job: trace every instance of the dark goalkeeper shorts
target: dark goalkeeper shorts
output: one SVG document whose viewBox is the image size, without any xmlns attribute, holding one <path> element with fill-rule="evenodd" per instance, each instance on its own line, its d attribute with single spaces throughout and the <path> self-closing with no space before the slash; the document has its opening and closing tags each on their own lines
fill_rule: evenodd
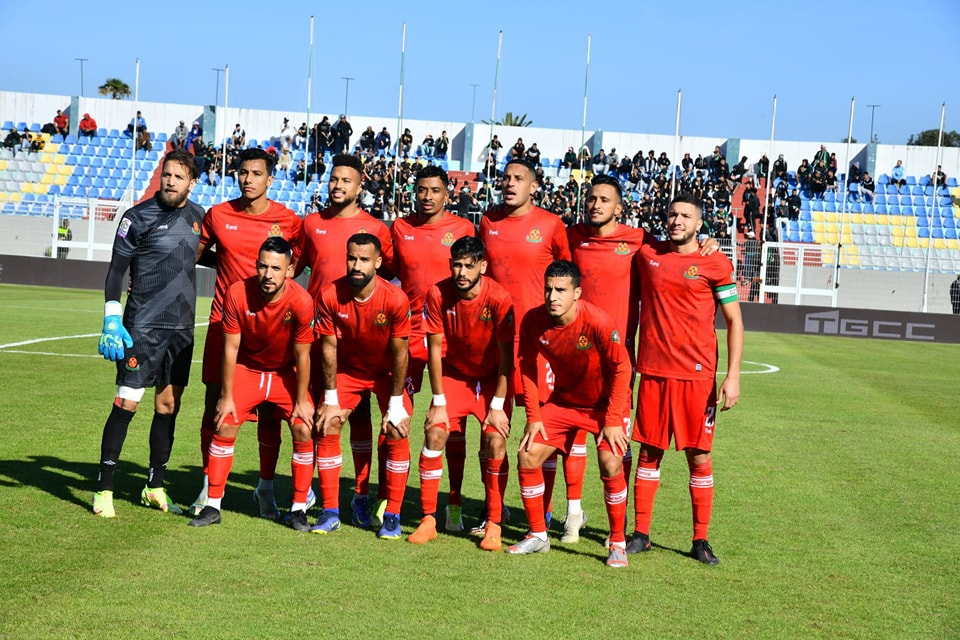
<svg viewBox="0 0 960 640">
<path fill-rule="evenodd" d="M 169 385 L 185 387 L 188 383 L 193 352 L 194 332 L 193 327 L 185 329 L 134 328 L 130 333 L 134 343 L 132 348 L 125 349 L 125 358 L 117 363 L 117 385 L 136 389 L 150 387 L 160 388 Z"/>
</svg>

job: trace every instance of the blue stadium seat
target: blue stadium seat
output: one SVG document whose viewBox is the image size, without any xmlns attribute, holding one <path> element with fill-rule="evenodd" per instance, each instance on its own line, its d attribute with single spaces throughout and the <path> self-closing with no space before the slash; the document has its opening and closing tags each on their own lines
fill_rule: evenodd
<svg viewBox="0 0 960 640">
<path fill-rule="evenodd" d="M 886 213 L 893 215 L 901 215 L 901 210 L 899 205 L 888 205 L 886 208 Z M 881 208 L 877 207 L 877 213 L 881 213 L 880 209 Z"/>
<path fill-rule="evenodd" d="M 908 185 L 901 186 L 899 190 L 899 195 L 903 196 L 910 195 L 911 195 L 911 192 L 912 188 L 908 183 Z"/>
<path fill-rule="evenodd" d="M 16 126 L 17 130 L 21 132 L 27 131 L 28 127 L 27 123 L 25 122 L 18 122 Z"/>
<path fill-rule="evenodd" d="M 888 184 L 885 188 L 885 193 L 889 195 L 894 195 L 898 193 L 898 188 L 896 184 Z"/>
<path fill-rule="evenodd" d="M 61 188 L 59 185 L 53 184 L 55 185 L 51 185 L 48 191 L 48 195 L 53 196 L 59 195 L 61 192 Z"/>
<path fill-rule="evenodd" d="M 827 212 L 836 212 L 837 210 L 836 203 L 834 202 L 827 202 L 824 206 L 824 211 Z"/>
<path fill-rule="evenodd" d="M 797 230 L 788 229 L 786 235 L 786 242 L 801 242 L 801 233 Z"/>
<path fill-rule="evenodd" d="M 12 129 L 14 127 L 14 123 L 11 121 L 4 121 L 2 128 L 3 130 L 8 131 Z"/>
<path fill-rule="evenodd" d="M 862 209 L 861 204 L 857 202 L 848 202 L 847 207 L 848 212 L 853 213 L 861 213 Z"/>
<path fill-rule="evenodd" d="M 913 212 L 915 216 L 924 216 L 927 214 L 927 210 L 925 206 L 920 205 L 913 208 Z"/>
<path fill-rule="evenodd" d="M 78 160 L 77 156 L 71 155 L 66 158 L 65 163 L 66 166 L 76 166 L 78 162 Z"/>
<path fill-rule="evenodd" d="M 935 239 L 940 239 L 944 238 L 944 230 L 939 227 L 933 227 L 931 233 L 931 237 Z"/>
<path fill-rule="evenodd" d="M 917 216 L 916 219 L 916 224 L 918 228 L 929 227 L 931 222 L 927 216 Z"/>
<path fill-rule="evenodd" d="M 29 130 L 34 133 L 40 133 L 42 128 L 40 124 L 38 123 L 31 123 Z"/>
<path fill-rule="evenodd" d="M 945 229 L 952 229 L 956 228 L 956 221 L 951 212 L 946 215 L 942 218 L 942 227 Z"/>
<path fill-rule="evenodd" d="M 911 187 L 917 184 L 917 182 L 915 176 L 905 176 L 905 182 L 907 186 L 911 186 Z"/>
<path fill-rule="evenodd" d="M 944 230 L 944 237 L 947 239 L 958 239 L 958 230 L 955 228 L 948 228 Z"/>
<path fill-rule="evenodd" d="M 958 186 L 958 182 L 956 177 L 951 177 L 947 179 L 946 186 L 949 187 L 953 188 Z"/>
<path fill-rule="evenodd" d="M 69 185 L 64 185 L 60 190 L 60 195 L 70 197 L 74 196 L 74 187 Z"/>
<path fill-rule="evenodd" d="M 940 207 L 948 207 L 952 206 L 952 198 L 948 196 L 941 196 L 939 203 Z"/>
<path fill-rule="evenodd" d="M 812 232 L 802 232 L 800 242 L 807 243 L 814 243 L 814 237 Z"/>
<path fill-rule="evenodd" d="M 96 156 L 90 159 L 90 167 L 99 168 L 103 167 L 104 165 L 105 158 Z"/>
<path fill-rule="evenodd" d="M 156 142 L 160 143 L 164 143 L 168 140 L 168 136 L 166 132 L 162 132 L 157 134 L 156 134 L 155 138 Z"/>
<path fill-rule="evenodd" d="M 889 184 L 889 178 L 887 174 L 882 174 L 876 179 L 876 184 L 880 185 L 884 185 Z"/>
<path fill-rule="evenodd" d="M 901 215 L 912 216 L 914 212 L 912 205 L 900 205 L 900 211 Z"/>
<path fill-rule="evenodd" d="M 813 223 L 809 221 L 803 221 L 800 225 L 800 231 L 805 232 L 811 232 L 812 234 L 813 228 Z"/>
<path fill-rule="evenodd" d="M 865 213 L 874 213 L 876 212 L 874 203 L 864 203 L 862 206 L 862 212 Z"/>
<path fill-rule="evenodd" d="M 918 227 L 917 234 L 918 238 L 930 238 L 930 228 L 926 226 L 922 227 Z"/>
<path fill-rule="evenodd" d="M 811 209 L 810 200 L 805 199 L 801 199 L 801 211 L 808 211 Z"/>
</svg>

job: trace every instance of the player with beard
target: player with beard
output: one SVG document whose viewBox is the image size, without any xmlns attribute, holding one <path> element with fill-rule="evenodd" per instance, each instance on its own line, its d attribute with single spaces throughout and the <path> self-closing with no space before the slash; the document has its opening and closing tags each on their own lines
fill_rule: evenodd
<svg viewBox="0 0 960 640">
<path fill-rule="evenodd" d="M 310 346 L 313 342 L 314 304 L 308 293 L 292 279 L 292 246 L 282 238 L 273 236 L 262 243 L 256 263 L 256 275 L 234 283 L 227 292 L 223 305 L 224 350 L 221 398 L 217 406 L 216 431 L 210 446 L 208 501 L 189 526 L 200 527 L 221 523 L 221 503 L 232 464 L 237 433 L 249 412 L 262 403 L 270 403 L 289 423 L 294 444 L 291 465 L 294 495 L 288 524 L 297 531 L 308 531 L 307 498 L 312 478 L 313 458 L 312 424 L 314 408 L 309 394 Z"/>
<path fill-rule="evenodd" d="M 623 212 L 622 191 L 618 181 L 610 176 L 598 175 L 591 180 L 591 189 L 586 200 L 586 220 L 567 229 L 572 258 L 581 270 L 583 291 L 581 299 L 603 308 L 614 320 L 632 365 L 636 363 L 636 339 L 639 317 L 639 289 L 633 269 L 633 257 L 642 245 L 659 242 L 642 229 L 627 226 L 618 221 Z M 567 514 L 562 542 L 573 543 L 579 540 L 579 530 L 587 522 L 580 503 L 586 464 L 586 432 L 580 432 L 571 449 L 571 454 L 564 459 L 564 473 L 567 486 Z M 628 447 L 623 458 L 624 474 L 629 483 L 632 465 L 632 453 Z M 707 255 L 719 249 L 717 241 L 711 238 L 704 240 L 700 254 Z M 624 419 L 628 434 L 632 432 L 631 418 L 633 399 L 630 393 Z"/>
<path fill-rule="evenodd" d="M 493 280 L 483 275 L 487 265 L 482 241 L 472 236 L 459 239 L 451 247 L 449 265 L 451 276 L 435 284 L 427 295 L 424 313 L 424 325 L 428 338 L 430 382 L 434 397 L 424 425 L 425 436 L 419 464 L 423 518 L 418 528 L 408 539 L 411 543 L 425 543 L 437 536 L 436 516 L 437 498 L 442 470 L 441 454 L 455 434 L 464 439 L 467 418 L 472 414 L 481 424 L 482 471 L 488 519 L 480 549 L 493 551 L 501 548 L 501 517 L 509 467 L 506 456 L 506 440 L 509 436 L 512 407 L 508 406 L 508 380 L 512 373 L 514 334 L 513 308 L 508 293 Z"/>
<path fill-rule="evenodd" d="M 322 287 L 347 274 L 344 248 L 349 238 L 358 233 L 368 233 L 376 236 L 382 248 L 380 272 L 389 279 L 393 262 L 393 248 L 389 231 L 385 224 L 358 207 L 358 198 L 362 188 L 363 166 L 359 158 L 344 154 L 339 154 L 333 157 L 329 186 L 328 207 L 305 217 L 297 273 L 309 267 L 310 273 L 308 291 L 318 304 Z M 355 493 L 352 502 L 353 521 L 355 525 L 365 527 L 370 525 L 369 483 L 373 432 L 369 394 L 363 394 L 360 403 L 351 414 L 350 440 L 355 470 Z M 311 376 L 313 390 L 316 395 L 322 387 L 323 374 L 321 368 L 322 359 L 319 342 L 314 347 L 311 360 L 313 368 Z M 319 475 L 323 467 L 340 464 L 339 444 L 336 456 L 326 457 L 319 453 L 316 462 Z"/>
<path fill-rule="evenodd" d="M 416 210 L 412 215 L 397 219 L 389 229 L 395 253 L 395 271 L 411 304 L 410 362 L 407 374 L 414 394 L 421 389 L 424 369 L 427 363 L 427 338 L 423 325 L 424 299 L 433 285 L 450 275 L 449 248 L 459 238 L 476 235 L 476 229 L 472 223 L 446 210 L 448 177 L 442 168 L 430 165 L 420 169 L 416 175 Z M 446 512 L 446 530 L 451 531 L 463 531 L 461 490 L 466 451 L 466 441 L 462 432 L 451 432 L 445 446 L 449 475 L 450 490 Z M 481 449 L 481 469 L 483 460 Z"/>
<path fill-rule="evenodd" d="M 375 274 L 382 263 L 380 241 L 371 233 L 357 233 L 346 242 L 347 274 L 324 286 L 317 301 L 317 329 L 320 359 L 319 368 L 315 365 L 312 378 L 315 395 L 324 392 L 316 415 L 317 455 L 323 510 L 311 532 L 326 535 L 340 528 L 339 507 L 339 479 L 341 464 L 340 434 L 344 421 L 358 405 L 363 395 L 376 394 L 383 417 L 379 439 L 380 483 L 384 498 L 375 511 L 380 539 L 401 538 L 400 514 L 409 468 L 410 455 L 408 438 L 412 405 L 405 388 L 409 356 L 410 302 L 401 290 Z"/>
<path fill-rule="evenodd" d="M 563 221 L 556 215 L 534 205 L 532 198 L 539 186 L 536 170 L 524 160 L 512 159 L 504 168 L 502 180 L 502 203 L 486 212 L 480 222 L 480 237 L 487 249 L 488 274 L 508 291 L 513 302 L 516 320 L 519 324 L 527 311 L 543 303 L 543 276 L 545 268 L 555 260 L 570 260 L 570 252 Z M 522 402 L 522 389 L 515 355 L 515 367 L 511 389 L 517 405 Z M 544 474 L 551 493 L 556 469 L 556 459 L 544 464 Z M 542 374 L 541 389 L 545 392 L 552 383 L 552 374 L 547 366 L 539 368 Z M 485 524 L 482 520 L 471 532 L 476 535 L 483 534 Z"/>
<path fill-rule="evenodd" d="M 195 259 L 204 210 L 187 198 L 199 175 L 193 156 L 186 152 L 174 151 L 165 156 L 161 171 L 160 189 L 154 197 L 124 212 L 115 235 L 111 259 L 105 283 L 105 313 L 98 351 L 105 359 L 116 362 L 118 387 L 113 407 L 103 429 L 97 493 L 93 497 L 93 513 L 110 519 L 116 515 L 113 500 L 114 474 L 129 425 L 148 386 L 155 387 L 154 414 L 150 432 L 150 464 L 147 483 L 141 493 L 142 504 L 170 513 L 183 512 L 167 495 L 163 485 L 164 473 L 172 448 L 176 419 L 183 391 L 188 382 L 193 349 L 196 298 Z M 120 300 L 127 283 L 125 274 L 129 267 L 130 275 L 126 308 L 122 309 Z"/>
<path fill-rule="evenodd" d="M 686 193 L 678 195 L 668 207 L 667 224 L 669 243 L 643 246 L 634 258 L 641 291 L 639 347 L 637 371 L 641 374 L 634 440 L 641 443 L 634 487 L 636 524 L 627 553 L 650 551 L 650 525 L 655 495 L 659 484 L 661 460 L 673 437 L 676 449 L 685 451 L 690 475 L 689 483 L 693 520 L 692 557 L 705 564 L 718 564 L 707 537 L 714 494 L 711 453 L 717 406 L 723 411 L 733 408 L 740 398 L 739 381 L 743 342 L 743 326 L 731 262 L 721 252 L 706 256 L 698 254 L 697 233 L 702 224 L 702 203 L 698 197 Z M 716 382 L 718 348 L 714 322 L 718 305 L 727 324 L 727 375 L 717 391 Z"/>
<path fill-rule="evenodd" d="M 282 237 L 296 247 L 300 239 L 302 221 L 292 210 L 267 198 L 267 190 L 273 181 L 274 157 L 259 149 L 246 149 L 239 154 L 239 167 L 237 178 L 241 191 L 241 197 L 211 207 L 204 220 L 196 259 L 202 264 L 207 264 L 212 248 L 216 247 L 215 260 L 209 266 L 216 266 L 216 281 L 203 357 L 203 378 L 206 388 L 204 412 L 201 423 L 201 447 L 205 485 L 190 508 L 191 515 L 197 515 L 207 502 L 209 449 L 215 430 L 216 407 L 221 395 L 221 382 L 224 341 L 222 314 L 224 297 L 232 284 L 255 275 L 260 246 L 267 237 Z M 259 507 L 261 517 L 275 520 L 281 516 L 274 497 L 273 485 L 281 442 L 280 420 L 271 408 L 258 412 L 259 482 L 253 496 Z M 296 250 L 292 259 L 296 262 Z"/>
<path fill-rule="evenodd" d="M 623 413 L 629 392 L 630 364 L 613 319 L 599 308 L 581 300 L 581 277 L 578 267 L 570 261 L 556 261 L 547 268 L 544 277 L 544 304 L 528 312 L 520 326 L 520 360 L 527 422 L 518 453 L 518 473 L 521 495 L 529 525 L 529 533 L 523 540 L 507 549 L 507 553 L 519 555 L 547 552 L 550 548 L 544 509 L 544 480 L 541 467 L 555 449 L 569 451 L 578 430 L 587 430 L 595 436 L 610 532 L 610 553 L 606 565 L 613 567 L 626 567 L 624 528 L 626 488 L 621 461 L 629 441 L 623 421 Z M 539 371 L 542 361 L 549 363 L 555 375 L 555 385 L 549 393 L 540 395 Z"/>
</svg>

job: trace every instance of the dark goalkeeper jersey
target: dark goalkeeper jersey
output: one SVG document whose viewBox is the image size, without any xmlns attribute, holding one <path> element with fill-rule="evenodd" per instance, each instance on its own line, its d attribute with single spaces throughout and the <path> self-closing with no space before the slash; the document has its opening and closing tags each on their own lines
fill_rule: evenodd
<svg viewBox="0 0 960 640">
<path fill-rule="evenodd" d="M 196 297 L 195 262 L 204 211 L 200 206 L 188 200 L 184 207 L 175 210 L 162 207 L 154 197 L 126 211 L 121 218 L 114 240 L 113 251 L 118 255 L 131 258 L 130 275 L 132 286 L 127 298 L 123 323 L 127 327 L 178 329 L 194 328 Z"/>
</svg>

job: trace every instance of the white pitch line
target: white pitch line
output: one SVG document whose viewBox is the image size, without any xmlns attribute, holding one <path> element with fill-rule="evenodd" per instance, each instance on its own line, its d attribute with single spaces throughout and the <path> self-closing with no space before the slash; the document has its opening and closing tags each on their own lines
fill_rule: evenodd
<svg viewBox="0 0 960 640">
<path fill-rule="evenodd" d="M 99 337 L 101 334 L 92 333 L 94 334 L 87 334 L 63 336 L 58 336 L 28 340 L 0 345 L 0 350 L 4 350 L 22 346 L 47 342 L 76 339 L 82 339 L 94 337 Z M 196 323 L 195 327 L 209 326 L 209 322 L 203 322 L 201 323 Z M 26 353 L 41 353 L 39 352 L 23 352 Z M 70 355 L 68 354 L 53 354 L 56 355 Z"/>
</svg>

